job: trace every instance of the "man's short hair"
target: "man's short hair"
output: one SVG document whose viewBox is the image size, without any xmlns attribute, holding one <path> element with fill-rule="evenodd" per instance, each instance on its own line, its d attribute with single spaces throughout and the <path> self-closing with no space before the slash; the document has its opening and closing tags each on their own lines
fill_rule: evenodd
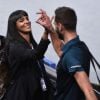
<svg viewBox="0 0 100 100">
<path fill-rule="evenodd" d="M 60 22 L 63 26 L 64 24 L 65 29 L 68 30 L 72 31 L 76 31 L 77 17 L 75 12 L 72 8 L 68 7 L 60 7 L 56 9 L 55 12 L 55 22 Z"/>
</svg>

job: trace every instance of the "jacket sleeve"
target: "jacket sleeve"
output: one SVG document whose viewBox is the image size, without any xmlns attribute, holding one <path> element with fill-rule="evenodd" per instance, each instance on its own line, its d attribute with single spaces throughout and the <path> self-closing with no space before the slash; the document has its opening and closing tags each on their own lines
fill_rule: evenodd
<svg viewBox="0 0 100 100">
<path fill-rule="evenodd" d="M 47 49 L 50 42 L 48 38 L 48 40 L 44 40 L 42 38 L 39 44 L 35 49 L 36 55 L 35 53 L 36 58 L 41 58 L 39 59 L 43 58 L 44 55 Z"/>
<path fill-rule="evenodd" d="M 47 49 L 50 42 L 49 40 L 44 40 L 42 38 L 40 42 L 35 49 L 28 49 L 24 46 L 21 44 L 16 44 L 16 46 L 13 42 L 10 46 L 9 52 L 9 56 L 11 59 L 15 59 L 19 61 L 23 61 L 31 59 L 36 60 L 43 58 L 44 55 Z"/>
</svg>

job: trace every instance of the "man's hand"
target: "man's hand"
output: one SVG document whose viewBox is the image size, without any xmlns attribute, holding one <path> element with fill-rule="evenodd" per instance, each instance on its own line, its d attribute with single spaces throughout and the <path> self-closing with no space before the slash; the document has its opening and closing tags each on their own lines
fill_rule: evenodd
<svg viewBox="0 0 100 100">
<path fill-rule="evenodd" d="M 44 10 L 40 9 L 40 12 L 36 13 L 40 15 L 40 16 L 36 22 L 45 28 L 46 32 L 49 33 L 50 33 L 50 35 L 52 42 L 54 48 L 59 57 L 61 57 L 62 53 L 62 50 L 61 49 L 63 45 L 62 41 L 59 39 L 57 34 L 53 28 L 52 25 L 52 21 L 54 17 L 53 16 L 50 20 L 50 18 L 46 13 Z"/>
</svg>

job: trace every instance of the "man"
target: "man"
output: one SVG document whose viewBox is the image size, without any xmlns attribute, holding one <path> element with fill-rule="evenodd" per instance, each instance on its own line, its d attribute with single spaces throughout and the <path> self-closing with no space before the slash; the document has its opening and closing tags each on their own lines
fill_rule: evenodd
<svg viewBox="0 0 100 100">
<path fill-rule="evenodd" d="M 47 16 L 45 11 L 42 10 L 38 13 L 42 15 L 41 16 L 36 22 L 43 26 L 46 30 L 50 32 L 52 34 L 50 34 L 55 51 L 56 51 L 60 58 L 60 61 L 58 62 L 57 69 L 57 88 L 56 99 L 59 100 L 97 100 L 92 87 L 89 80 L 90 61 L 90 57 L 88 51 L 88 49 L 84 43 L 80 40 L 76 30 L 77 21 L 77 17 L 75 12 L 72 8 L 66 7 L 61 7 L 55 10 L 55 25 L 56 33 L 52 27 L 52 25 L 49 17 Z M 61 41 L 62 39 L 63 41 L 63 42 Z"/>
</svg>

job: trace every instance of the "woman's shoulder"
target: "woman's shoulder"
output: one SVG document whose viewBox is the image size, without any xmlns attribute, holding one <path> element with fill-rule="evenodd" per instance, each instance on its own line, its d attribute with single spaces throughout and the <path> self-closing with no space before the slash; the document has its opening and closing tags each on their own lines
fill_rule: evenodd
<svg viewBox="0 0 100 100">
<path fill-rule="evenodd" d="M 9 45 L 9 49 L 12 50 L 16 51 L 17 50 L 21 48 L 25 48 L 25 46 L 21 43 L 17 41 L 12 41 L 14 42 L 10 42 Z"/>
<path fill-rule="evenodd" d="M 8 44 L 12 47 L 20 46 L 23 46 L 23 44 L 17 41 L 13 41 Z"/>
</svg>

